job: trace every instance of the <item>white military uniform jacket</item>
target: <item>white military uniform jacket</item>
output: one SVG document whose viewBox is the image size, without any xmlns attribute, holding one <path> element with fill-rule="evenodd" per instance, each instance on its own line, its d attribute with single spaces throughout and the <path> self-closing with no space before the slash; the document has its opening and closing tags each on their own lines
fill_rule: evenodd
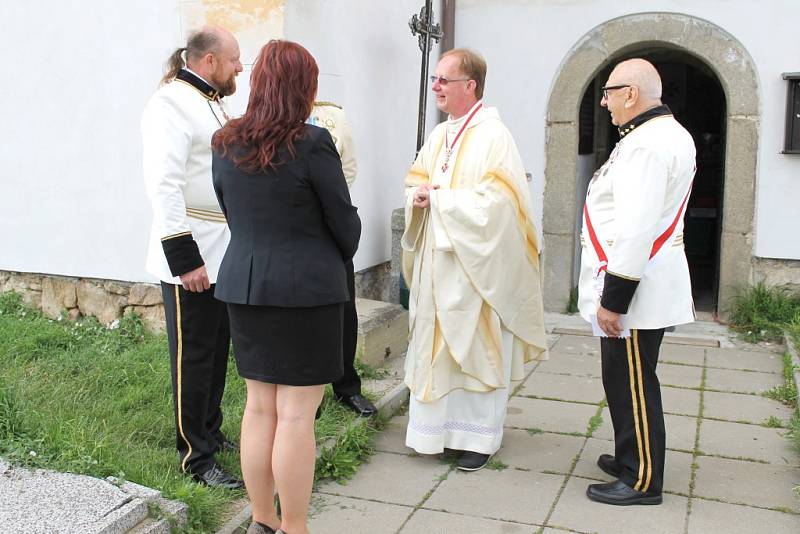
<svg viewBox="0 0 800 534">
<path fill-rule="evenodd" d="M 621 128 L 622 137 L 608 160 L 593 176 L 587 193 L 581 240 L 583 246 L 579 287 L 579 307 L 581 315 L 588 321 L 595 314 L 601 302 L 601 293 L 609 291 L 610 281 L 620 282 L 634 291 L 627 310 L 625 327 L 639 329 L 657 329 L 694 321 L 694 312 L 688 266 L 683 244 L 683 219 L 695 170 L 695 146 L 690 135 L 663 106 L 661 114 L 637 124 L 636 120 Z M 590 226 L 608 259 L 605 269 L 592 238 Z M 606 308 L 605 302 L 612 295 L 603 295 L 602 300 Z M 660 248 L 654 249 L 655 242 L 661 242 Z"/>
<path fill-rule="evenodd" d="M 357 166 L 354 145 L 349 127 L 342 107 L 332 102 L 316 101 L 307 123 L 327 129 L 331 135 L 342 162 L 342 168 L 348 187 L 352 187 L 357 173 Z"/>
<path fill-rule="evenodd" d="M 160 280 L 175 284 L 180 284 L 178 276 L 205 264 L 210 282 L 215 283 L 219 267 L 230 237 L 229 231 L 212 186 L 211 161 L 211 136 L 226 122 L 227 114 L 216 90 L 188 69 L 181 70 L 175 80 L 161 87 L 149 100 L 144 111 L 141 123 L 143 139 L 143 163 L 146 191 L 152 205 L 153 219 L 146 265 L 146 269 Z"/>
</svg>

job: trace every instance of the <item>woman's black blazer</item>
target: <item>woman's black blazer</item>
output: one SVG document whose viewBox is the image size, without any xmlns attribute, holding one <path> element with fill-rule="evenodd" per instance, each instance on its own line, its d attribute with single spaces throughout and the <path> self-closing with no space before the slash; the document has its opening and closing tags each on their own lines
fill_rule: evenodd
<svg viewBox="0 0 800 534">
<path fill-rule="evenodd" d="M 231 233 L 231 239 L 221 264 L 215 290 L 215 298 L 229 303 L 291 307 L 310 307 L 349 301 L 345 264 L 356 253 L 361 231 L 361 223 L 356 208 L 352 205 L 338 153 L 328 130 L 306 124 L 304 135 L 294 143 L 296 157 L 292 160 L 285 148 L 279 151 L 282 158 L 291 160 L 263 173 L 248 173 L 238 168 L 230 157 L 231 151 L 224 157 L 214 151 L 212 163 L 213 185 L 221 208 L 226 217 Z"/>
</svg>

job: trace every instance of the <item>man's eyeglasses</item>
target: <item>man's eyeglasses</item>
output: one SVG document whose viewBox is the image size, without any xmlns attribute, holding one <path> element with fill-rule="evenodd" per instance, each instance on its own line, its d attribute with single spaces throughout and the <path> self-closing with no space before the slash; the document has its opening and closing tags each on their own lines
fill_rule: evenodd
<svg viewBox="0 0 800 534">
<path fill-rule="evenodd" d="M 608 100 L 608 91 L 613 90 L 630 87 L 632 86 L 629 84 L 625 84 L 623 85 L 605 86 L 601 87 L 602 94 L 604 99 Z"/>
<path fill-rule="evenodd" d="M 433 75 L 429 77 L 432 84 L 438 81 L 440 85 L 445 86 L 452 82 L 468 81 L 472 78 L 454 79 L 448 79 L 444 77 Z"/>
</svg>

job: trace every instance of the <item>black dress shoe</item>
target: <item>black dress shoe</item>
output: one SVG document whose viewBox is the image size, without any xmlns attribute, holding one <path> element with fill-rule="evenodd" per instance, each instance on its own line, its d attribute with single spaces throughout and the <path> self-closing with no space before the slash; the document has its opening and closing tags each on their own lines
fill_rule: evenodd
<svg viewBox="0 0 800 534">
<path fill-rule="evenodd" d="M 457 469 L 464 471 L 476 471 L 485 467 L 492 455 L 479 453 L 471 451 L 464 451 L 457 461 Z"/>
<path fill-rule="evenodd" d="M 597 462 L 598 467 L 603 471 L 613 477 L 619 478 L 621 471 L 619 465 L 614 456 L 607 454 L 603 454 L 598 457 Z"/>
<path fill-rule="evenodd" d="M 192 477 L 197 481 L 211 487 L 217 487 L 229 489 L 237 489 L 243 487 L 243 481 L 238 479 L 222 470 L 218 465 L 214 464 L 211 468 L 201 473 L 192 473 Z"/>
<path fill-rule="evenodd" d="M 238 443 L 237 443 L 227 438 L 222 439 L 224 440 L 218 442 L 215 452 L 238 452 L 240 448 Z"/>
<path fill-rule="evenodd" d="M 633 489 L 620 480 L 602 484 L 592 484 L 587 487 L 587 497 L 594 501 L 614 505 L 656 505 L 662 503 L 662 494 L 645 493 Z"/>
<path fill-rule="evenodd" d="M 359 393 L 356 394 L 343 396 L 337 396 L 337 400 L 357 413 L 360 417 L 369 417 L 374 415 L 377 413 L 377 409 L 371 401 Z"/>
</svg>

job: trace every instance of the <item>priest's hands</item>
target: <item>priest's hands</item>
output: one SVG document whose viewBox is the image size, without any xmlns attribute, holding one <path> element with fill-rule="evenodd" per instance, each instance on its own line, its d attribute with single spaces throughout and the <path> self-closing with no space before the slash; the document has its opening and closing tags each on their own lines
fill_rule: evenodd
<svg viewBox="0 0 800 534">
<path fill-rule="evenodd" d="M 597 322 L 599 327 L 610 337 L 619 337 L 623 329 L 621 322 L 621 314 L 613 312 L 599 305 L 597 312 Z"/>
<path fill-rule="evenodd" d="M 202 266 L 181 275 L 180 276 L 180 280 L 183 287 L 186 291 L 193 292 L 202 292 L 210 288 L 210 284 L 206 268 L 203 264 Z"/>
<path fill-rule="evenodd" d="M 439 189 L 439 185 L 426 184 L 422 184 L 414 191 L 413 206 L 417 208 L 426 208 L 430 206 L 430 191 L 432 190 Z"/>
</svg>

